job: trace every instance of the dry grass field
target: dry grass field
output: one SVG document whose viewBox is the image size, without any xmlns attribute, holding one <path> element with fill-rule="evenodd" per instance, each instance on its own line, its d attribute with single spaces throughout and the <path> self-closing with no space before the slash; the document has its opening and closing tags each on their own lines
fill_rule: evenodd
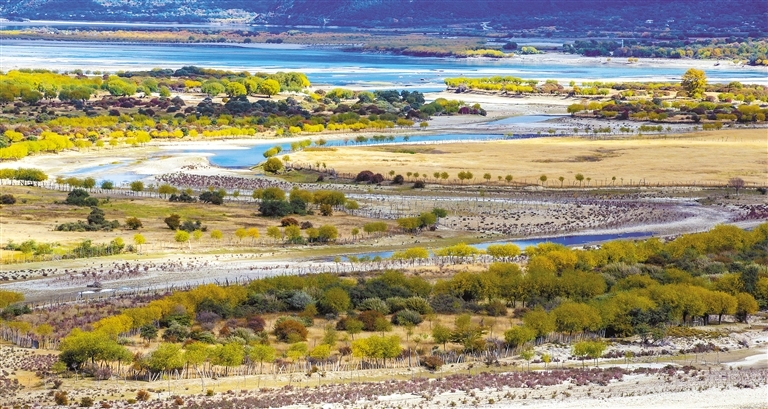
<svg viewBox="0 0 768 409">
<path fill-rule="evenodd" d="M 31 187 L 17 186 L 3 186 L 3 193 L 11 193 L 18 199 L 17 204 L 0 207 L 2 226 L 0 230 L 0 244 L 4 246 L 10 241 L 18 243 L 28 240 L 47 243 L 56 242 L 67 248 L 87 238 L 96 243 L 104 243 L 121 236 L 126 244 L 132 244 L 134 234 L 140 233 L 147 239 L 142 248 L 146 253 L 188 251 L 190 245 L 175 243 L 173 233 L 163 220 L 173 213 L 180 215 L 183 220 L 200 220 L 208 231 L 199 242 L 192 241 L 191 248 L 194 252 L 211 251 L 224 248 L 236 251 L 248 251 L 265 244 L 274 245 L 274 240 L 266 235 L 267 227 L 280 225 L 280 218 L 266 218 L 258 216 L 258 204 L 250 201 L 227 202 L 222 206 L 176 203 L 154 198 L 111 197 L 108 202 L 99 205 L 108 220 L 117 220 L 123 225 L 127 217 L 137 217 L 143 222 L 143 229 L 129 230 L 124 226 L 109 232 L 102 231 L 88 232 L 62 232 L 54 230 L 56 225 L 69 222 L 84 221 L 91 209 L 87 207 L 79 207 L 55 203 L 64 201 L 67 193 Z M 316 227 L 326 224 L 335 225 L 339 232 L 339 239 L 352 238 L 351 230 L 356 227 L 360 229 L 369 220 L 340 213 L 336 213 L 328 218 L 318 214 L 310 216 L 291 216 L 302 222 L 309 221 Z M 235 230 L 241 227 L 246 228 L 257 227 L 261 237 L 254 243 L 249 237 L 239 241 L 234 235 Z M 210 232 L 215 229 L 222 231 L 224 237 L 219 241 L 210 238 Z M 107 195 L 94 195 L 101 200 L 107 199 Z M 2 251 L 4 257 L 10 256 L 10 251 Z"/>
<path fill-rule="evenodd" d="M 559 176 L 565 177 L 564 186 L 575 182 L 574 176 L 579 173 L 592 179 L 590 185 L 612 183 L 612 176 L 616 177 L 615 185 L 634 183 L 644 179 L 647 184 L 677 184 L 726 183 L 731 177 L 740 177 L 748 183 L 764 184 L 768 177 L 768 129 L 750 129 L 746 130 L 731 130 L 659 137 L 628 137 L 619 139 L 593 140 L 582 138 L 539 138 L 522 140 L 475 143 L 354 147 L 340 148 L 332 152 L 300 152 L 291 154 L 292 161 L 310 163 L 323 162 L 341 172 L 355 173 L 365 169 L 386 174 L 391 170 L 405 176 L 406 172 L 417 172 L 431 179 L 434 172 L 448 172 L 452 181 L 460 171 L 472 171 L 476 182 L 485 182 L 483 176 L 486 172 L 492 175 L 491 182 L 498 183 L 498 176 L 512 175 L 515 182 L 539 183 L 540 175 L 547 175 L 547 186 L 560 187 Z"/>
</svg>

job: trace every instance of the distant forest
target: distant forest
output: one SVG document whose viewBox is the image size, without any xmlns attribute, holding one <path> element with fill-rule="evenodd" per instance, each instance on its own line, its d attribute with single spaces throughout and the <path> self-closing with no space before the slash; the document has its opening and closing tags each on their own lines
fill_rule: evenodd
<svg viewBox="0 0 768 409">
<path fill-rule="evenodd" d="M 160 2 L 152 0 L 84 0 L 75 2 L 70 0 L 0 0 L 0 16 L 11 19 L 44 19 L 77 21 L 232 22 L 260 24 L 374 27 L 412 29 L 422 28 L 457 28 L 450 26 L 460 24 L 476 30 L 523 32 L 537 30 L 539 34 L 560 37 L 608 32 L 637 37 L 650 32 L 655 38 L 660 32 L 672 36 L 701 37 L 724 36 L 764 37 L 768 28 L 768 2 L 761 0 L 512 0 L 481 1 L 463 0 L 266 0 L 257 1 L 237 0 L 171 0 Z"/>
</svg>

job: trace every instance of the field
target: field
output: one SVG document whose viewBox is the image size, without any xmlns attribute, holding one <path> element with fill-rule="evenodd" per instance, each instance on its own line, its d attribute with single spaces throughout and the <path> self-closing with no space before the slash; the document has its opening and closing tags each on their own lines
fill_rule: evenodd
<svg viewBox="0 0 768 409">
<path fill-rule="evenodd" d="M 635 184 L 642 180 L 648 185 L 705 184 L 726 184 L 730 178 L 739 177 L 748 183 L 763 185 L 768 178 L 768 132 L 764 129 L 752 129 L 665 136 L 616 138 L 608 139 L 566 138 L 559 137 L 477 143 L 450 143 L 431 145 L 408 145 L 377 147 L 354 147 L 340 148 L 334 152 L 301 152 L 290 155 L 297 161 L 312 163 L 318 161 L 326 163 L 340 172 L 355 173 L 364 170 L 387 174 L 391 169 L 402 175 L 407 171 L 417 172 L 432 180 L 434 172 L 448 172 L 450 182 L 454 182 L 459 171 L 473 172 L 475 183 L 484 183 L 483 173 L 491 173 L 491 182 L 498 185 L 498 178 L 511 174 L 514 182 L 539 184 L 541 175 L 547 175 L 546 187 L 560 187 L 559 176 L 565 177 L 564 186 L 571 186 L 576 182 L 574 176 L 579 173 L 592 179 L 591 183 L 583 180 L 583 186 Z"/>
</svg>

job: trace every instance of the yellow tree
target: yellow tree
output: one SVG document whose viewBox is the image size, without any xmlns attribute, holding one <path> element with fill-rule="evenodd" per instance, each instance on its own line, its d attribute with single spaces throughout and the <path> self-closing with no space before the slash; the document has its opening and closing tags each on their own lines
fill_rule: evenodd
<svg viewBox="0 0 768 409">
<path fill-rule="evenodd" d="M 701 98 L 705 90 L 707 81 L 705 71 L 694 68 L 687 70 L 682 77 L 681 85 L 687 92 L 690 97 L 695 98 Z"/>
</svg>

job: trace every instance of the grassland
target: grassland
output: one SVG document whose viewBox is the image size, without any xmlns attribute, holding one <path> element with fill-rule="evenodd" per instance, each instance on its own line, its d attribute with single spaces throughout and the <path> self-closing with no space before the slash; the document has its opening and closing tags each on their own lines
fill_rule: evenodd
<svg viewBox="0 0 768 409">
<path fill-rule="evenodd" d="M 451 183 L 460 171 L 471 171 L 477 182 L 484 182 L 483 176 L 486 172 L 492 174 L 492 183 L 498 183 L 498 176 L 512 175 L 515 182 L 539 183 L 540 175 L 547 175 L 547 187 L 560 187 L 559 176 L 565 177 L 564 186 L 575 183 L 574 176 L 579 173 L 592 179 L 589 185 L 614 183 L 612 177 L 616 177 L 615 186 L 643 180 L 648 184 L 726 184 L 730 178 L 739 177 L 749 183 L 764 184 L 768 177 L 768 132 L 764 129 L 748 129 L 678 135 L 605 139 L 569 138 L 545 138 L 477 143 L 454 143 L 425 146 L 406 145 L 379 147 L 354 147 L 340 148 L 334 152 L 299 152 L 291 155 L 294 161 L 312 163 L 317 161 L 324 162 L 341 172 L 354 173 L 365 170 L 387 174 L 391 169 L 399 174 L 418 172 L 431 180 L 434 172 L 448 172 Z"/>
</svg>

